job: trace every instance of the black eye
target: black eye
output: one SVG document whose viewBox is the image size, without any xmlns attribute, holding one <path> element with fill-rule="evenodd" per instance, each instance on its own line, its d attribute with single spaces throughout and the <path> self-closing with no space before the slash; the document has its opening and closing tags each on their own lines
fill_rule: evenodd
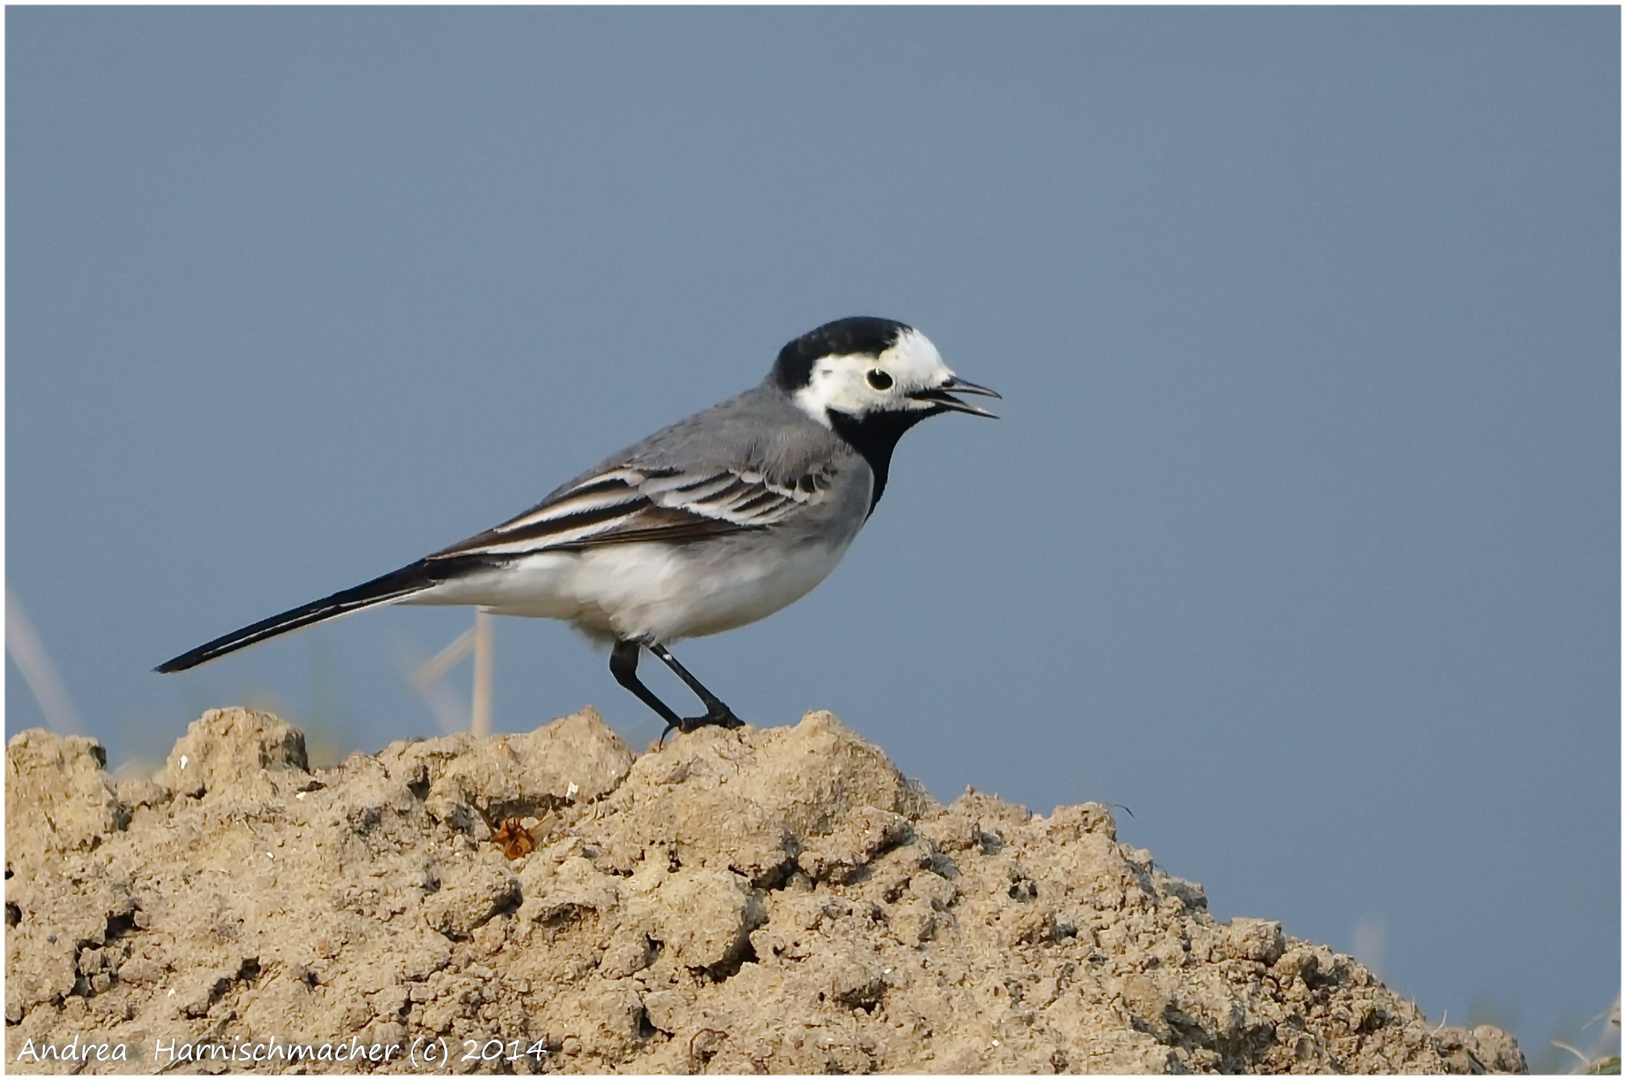
<svg viewBox="0 0 1626 1080">
<path fill-rule="evenodd" d="M 871 369 L 867 375 L 867 380 L 870 386 L 878 391 L 885 391 L 893 385 L 893 379 L 889 374 L 880 369 Z"/>
</svg>

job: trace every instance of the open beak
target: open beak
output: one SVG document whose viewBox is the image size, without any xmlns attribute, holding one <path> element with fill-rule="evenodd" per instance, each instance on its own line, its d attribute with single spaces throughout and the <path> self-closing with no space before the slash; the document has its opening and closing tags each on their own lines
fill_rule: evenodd
<svg viewBox="0 0 1626 1080">
<path fill-rule="evenodd" d="M 945 409 L 991 418 L 998 418 L 995 414 L 979 406 L 961 400 L 953 396 L 957 393 L 997 398 L 1002 396 L 993 390 L 951 375 L 947 381 L 937 387 L 916 391 L 909 394 L 912 399 L 936 405 Z"/>
</svg>

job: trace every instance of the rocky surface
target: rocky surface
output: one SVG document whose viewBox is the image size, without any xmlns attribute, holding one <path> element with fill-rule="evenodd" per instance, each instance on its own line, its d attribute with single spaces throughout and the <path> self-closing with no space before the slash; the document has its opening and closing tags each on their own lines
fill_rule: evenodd
<svg viewBox="0 0 1626 1080">
<path fill-rule="evenodd" d="M 1099 805 L 1059 807 L 1048 817 L 972 792 L 944 808 L 829 713 L 811 713 L 793 728 L 698 731 L 637 757 L 590 709 L 525 735 L 407 741 L 312 772 L 300 732 L 271 715 L 228 708 L 195 721 L 156 780 L 114 783 L 96 742 L 32 730 L 9 741 L 6 784 L 6 1064 L 14 1071 L 423 1071 L 847 1072 L 1522 1071 L 1514 1040 L 1494 1028 L 1438 1029 L 1351 958 L 1286 936 L 1274 921 L 1211 918 L 1200 886 L 1166 875 L 1147 852 L 1116 843 L 1113 818 Z"/>
</svg>

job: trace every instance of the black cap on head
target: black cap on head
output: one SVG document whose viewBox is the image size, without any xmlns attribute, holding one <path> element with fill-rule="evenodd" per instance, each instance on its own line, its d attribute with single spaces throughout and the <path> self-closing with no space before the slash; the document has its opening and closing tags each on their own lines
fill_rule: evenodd
<svg viewBox="0 0 1626 1080">
<path fill-rule="evenodd" d="M 875 317 L 850 317 L 827 323 L 785 345 L 775 363 L 772 374 L 774 380 L 784 391 L 793 392 L 807 385 L 813 364 L 821 357 L 831 355 L 878 355 L 896 343 L 899 336 L 912 328 L 897 321 Z"/>
</svg>

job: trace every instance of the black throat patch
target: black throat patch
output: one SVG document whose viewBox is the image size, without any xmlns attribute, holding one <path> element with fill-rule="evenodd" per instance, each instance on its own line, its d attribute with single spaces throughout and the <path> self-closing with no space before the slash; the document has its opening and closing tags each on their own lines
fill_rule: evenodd
<svg viewBox="0 0 1626 1080">
<path fill-rule="evenodd" d="M 914 410 L 874 412 L 861 418 L 832 410 L 828 413 L 833 431 L 856 450 L 871 467 L 874 479 L 869 510 L 871 515 L 882 494 L 887 481 L 891 456 L 899 440 L 915 424 L 942 411 L 939 407 Z"/>
</svg>

